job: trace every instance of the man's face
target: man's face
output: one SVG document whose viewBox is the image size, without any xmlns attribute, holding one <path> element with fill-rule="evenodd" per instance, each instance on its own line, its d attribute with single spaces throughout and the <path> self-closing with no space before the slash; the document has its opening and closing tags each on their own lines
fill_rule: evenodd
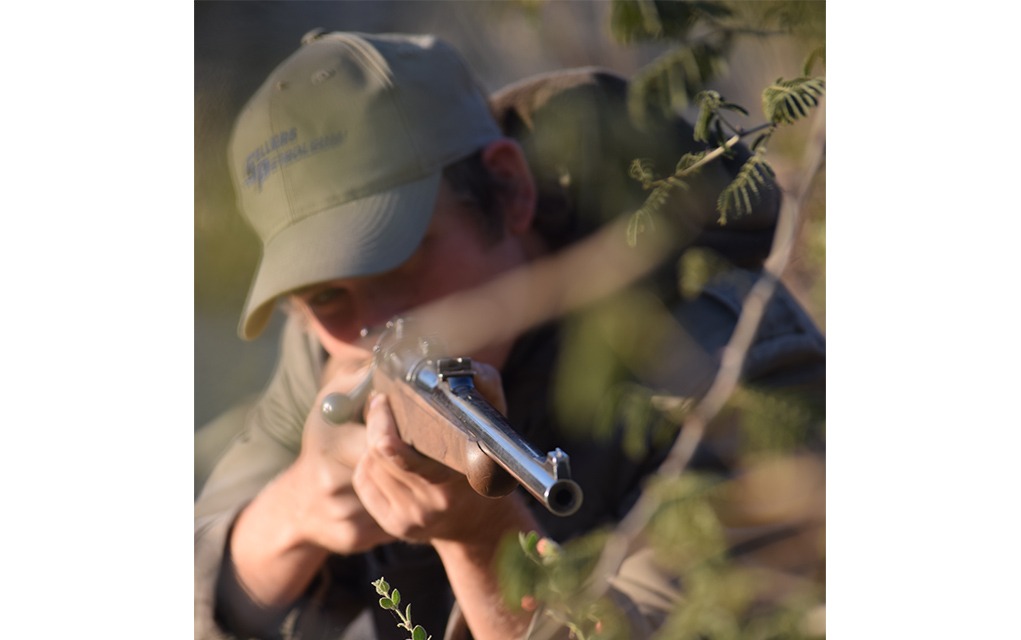
<svg viewBox="0 0 1021 640">
<path fill-rule="evenodd" d="M 292 294 L 291 298 L 305 314 L 327 351 L 336 357 L 354 357 L 371 349 L 375 336 L 363 336 L 362 329 L 377 330 L 390 319 L 424 304 L 483 283 L 497 275 L 524 262 L 525 252 L 518 236 L 506 233 L 495 242 L 484 234 L 477 220 L 480 214 L 458 199 L 445 180 L 441 184 L 431 223 L 419 247 L 406 262 L 388 272 L 370 276 L 343 278 L 306 287 Z M 469 354 L 499 367 L 505 353 L 503 349 L 490 349 L 487 353 Z"/>
</svg>

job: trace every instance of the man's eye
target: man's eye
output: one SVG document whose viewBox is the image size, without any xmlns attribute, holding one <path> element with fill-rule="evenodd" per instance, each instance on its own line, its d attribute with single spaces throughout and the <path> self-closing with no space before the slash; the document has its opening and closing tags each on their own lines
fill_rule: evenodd
<svg viewBox="0 0 1021 640">
<path fill-rule="evenodd" d="M 341 289 L 337 288 L 330 288 L 319 292 L 307 300 L 307 304 L 313 307 L 323 306 L 340 299 L 345 292 Z"/>
</svg>

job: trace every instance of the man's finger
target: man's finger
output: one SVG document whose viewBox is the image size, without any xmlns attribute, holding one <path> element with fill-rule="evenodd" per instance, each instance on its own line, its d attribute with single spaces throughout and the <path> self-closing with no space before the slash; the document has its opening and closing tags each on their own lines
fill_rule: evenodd
<svg viewBox="0 0 1021 640">
<path fill-rule="evenodd" d="M 375 394 L 370 400 L 366 415 L 367 423 L 366 433 L 368 450 L 379 459 L 381 463 L 397 471 L 416 474 L 433 483 L 441 482 L 449 478 L 452 471 L 447 467 L 421 454 L 401 439 L 385 394 Z"/>
<path fill-rule="evenodd" d="M 332 451 L 335 458 L 349 468 L 354 468 L 365 454 L 366 448 L 366 435 L 364 426 L 356 423 L 349 423 L 340 426 L 334 440 Z"/>
</svg>

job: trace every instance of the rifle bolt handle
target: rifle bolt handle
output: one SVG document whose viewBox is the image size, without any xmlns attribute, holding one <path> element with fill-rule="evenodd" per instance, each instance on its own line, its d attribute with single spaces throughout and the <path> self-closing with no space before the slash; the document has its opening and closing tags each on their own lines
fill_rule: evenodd
<svg viewBox="0 0 1021 640">
<path fill-rule="evenodd" d="M 349 421 L 355 408 L 354 403 L 351 398 L 341 393 L 331 393 L 324 398 L 321 408 L 321 413 L 326 421 L 336 425 L 342 424 Z"/>
</svg>

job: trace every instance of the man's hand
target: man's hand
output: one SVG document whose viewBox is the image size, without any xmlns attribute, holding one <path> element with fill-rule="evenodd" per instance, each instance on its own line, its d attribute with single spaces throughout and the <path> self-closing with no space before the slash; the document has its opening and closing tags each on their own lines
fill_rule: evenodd
<svg viewBox="0 0 1021 640">
<path fill-rule="evenodd" d="M 366 509 L 385 531 L 399 538 L 412 541 L 429 542 L 435 539 L 470 542 L 497 538 L 507 530 L 507 502 L 518 498 L 494 499 L 481 496 L 471 488 L 465 476 L 419 453 L 401 440 L 386 395 L 373 394 L 366 410 L 366 445 L 354 471 L 354 487 Z M 506 404 L 496 370 L 485 365 L 476 365 L 476 381 L 480 390 L 498 410 L 505 411 Z"/>
<path fill-rule="evenodd" d="M 366 373 L 364 368 L 333 366 L 328 369 L 329 379 L 320 391 L 305 423 L 300 453 L 294 463 L 264 489 L 239 515 L 231 536 L 231 555 L 238 580 L 253 600 L 264 607 L 279 607 L 290 603 L 302 593 L 331 552 L 346 555 L 355 554 L 395 539 L 379 527 L 362 505 L 353 488 L 354 468 L 367 448 L 365 426 L 357 423 L 335 425 L 326 421 L 321 414 L 321 403 L 328 393 L 349 393 Z"/>
<path fill-rule="evenodd" d="M 502 500 L 495 500 L 481 496 L 470 487 L 465 476 L 435 461 L 420 454 L 400 439 L 386 396 L 378 393 L 371 398 L 367 414 L 367 448 L 354 471 L 354 487 L 366 509 L 385 531 L 401 539 L 424 542 L 438 539 L 467 541 L 486 535 L 493 516 L 506 508 L 501 506 Z"/>
<path fill-rule="evenodd" d="M 355 491 L 366 509 L 387 533 L 401 539 L 431 543 L 439 554 L 456 597 L 474 636 L 480 639 L 517 637 L 526 629 L 531 617 L 527 612 L 510 610 L 503 601 L 494 565 L 497 552 L 505 536 L 524 531 L 539 530 L 539 526 L 517 493 L 494 499 L 481 496 L 471 488 L 465 476 L 419 453 L 400 439 L 386 395 L 378 394 L 372 397 L 366 412 L 366 448 L 355 469 L 353 482 Z M 506 405 L 495 368 L 477 366 L 476 382 L 480 390 L 495 407 L 503 411 Z"/>
<path fill-rule="evenodd" d="M 355 554 L 392 540 L 376 523 L 362 505 L 353 487 L 354 468 L 364 454 L 366 447 L 366 425 L 353 422 L 337 425 L 326 422 L 321 413 L 320 409 L 324 397 L 336 389 L 328 386 L 317 397 L 316 404 L 305 423 L 301 451 L 296 461 L 281 480 L 287 484 L 292 512 L 292 520 L 299 538 L 337 554 L 348 555 Z"/>
</svg>

